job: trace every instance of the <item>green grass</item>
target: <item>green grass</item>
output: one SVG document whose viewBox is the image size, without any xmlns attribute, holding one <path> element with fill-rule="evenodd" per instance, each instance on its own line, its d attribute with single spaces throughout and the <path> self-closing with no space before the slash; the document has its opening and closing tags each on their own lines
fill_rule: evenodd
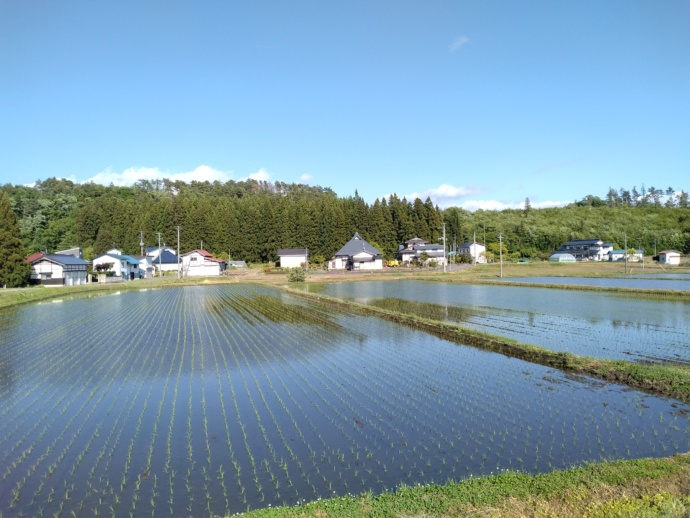
<svg viewBox="0 0 690 518">
<path fill-rule="evenodd" d="M 658 459 L 643 459 L 592 464 L 567 470 L 535 475 L 513 472 L 505 472 L 483 478 L 471 478 L 442 485 L 404 487 L 375 496 L 369 493 L 313 502 L 297 506 L 258 510 L 246 514 L 252 518 L 293 517 L 390 517 L 511 516 L 686 516 L 690 511 L 690 456 L 686 454 Z"/>
</svg>

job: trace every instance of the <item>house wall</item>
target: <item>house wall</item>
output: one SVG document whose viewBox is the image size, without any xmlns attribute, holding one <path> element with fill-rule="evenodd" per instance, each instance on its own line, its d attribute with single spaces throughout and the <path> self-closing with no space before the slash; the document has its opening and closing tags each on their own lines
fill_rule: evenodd
<svg viewBox="0 0 690 518">
<path fill-rule="evenodd" d="M 182 271 L 185 276 L 219 276 L 221 273 L 221 263 L 214 261 L 207 261 L 204 256 L 196 252 L 182 256 Z"/>
<path fill-rule="evenodd" d="M 334 257 L 328 264 L 328 269 L 331 270 L 343 270 L 346 268 L 347 258 L 339 257 Z"/>
<path fill-rule="evenodd" d="M 76 286 L 86 284 L 88 279 L 86 270 L 66 271 L 61 265 L 46 261 L 40 261 L 32 266 L 32 273 L 30 278 L 41 281 L 41 283 L 56 285 Z M 44 279 L 45 275 L 50 275 L 50 280 Z"/>
<path fill-rule="evenodd" d="M 306 264 L 307 260 L 306 256 L 280 256 L 280 267 L 284 268 L 288 268 L 301 267 L 302 263 Z"/>
<path fill-rule="evenodd" d="M 679 265 L 680 263 L 680 255 L 672 254 L 660 254 L 659 257 L 659 263 L 662 264 L 675 265 Z"/>
</svg>

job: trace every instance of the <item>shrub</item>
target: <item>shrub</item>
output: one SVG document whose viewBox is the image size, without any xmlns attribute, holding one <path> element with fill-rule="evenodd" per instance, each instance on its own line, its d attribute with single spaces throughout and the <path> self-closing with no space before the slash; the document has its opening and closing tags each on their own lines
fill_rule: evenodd
<svg viewBox="0 0 690 518">
<path fill-rule="evenodd" d="M 305 270 L 299 267 L 291 268 L 288 275 L 288 282 L 304 282 L 306 277 Z"/>
</svg>

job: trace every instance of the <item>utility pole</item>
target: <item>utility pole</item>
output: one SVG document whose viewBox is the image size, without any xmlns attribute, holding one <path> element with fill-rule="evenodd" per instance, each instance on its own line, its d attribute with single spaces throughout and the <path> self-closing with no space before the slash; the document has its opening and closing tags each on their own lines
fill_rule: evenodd
<svg viewBox="0 0 690 518">
<path fill-rule="evenodd" d="M 625 271 L 626 275 L 628 273 L 628 269 L 627 265 L 628 261 L 627 239 L 627 235 L 625 232 L 624 234 L 624 253 L 625 267 Z"/>
<path fill-rule="evenodd" d="M 179 262 L 180 258 L 180 227 L 179 225 L 175 228 L 177 228 L 177 278 L 180 279 L 181 277 L 180 266 Z"/>
<path fill-rule="evenodd" d="M 473 236 L 473 241 L 471 251 L 472 249 L 473 265 L 476 266 L 476 231 Z"/>
<path fill-rule="evenodd" d="M 140 231 L 140 245 L 141 253 L 140 255 L 144 256 L 144 235 L 143 231 Z"/>
<path fill-rule="evenodd" d="M 500 266 L 500 278 L 503 278 L 502 267 L 502 233 L 500 233 L 499 236 L 499 246 Z"/>
<path fill-rule="evenodd" d="M 444 257 L 443 270 L 445 274 L 446 272 L 447 259 L 446 250 L 446 225 L 444 221 L 443 224 L 443 233 L 444 253 Z"/>
<path fill-rule="evenodd" d="M 159 248 L 158 252 L 159 264 L 159 275 L 162 276 L 161 261 L 161 256 L 162 252 L 161 247 L 161 232 L 157 232 L 158 236 L 158 240 Z"/>
</svg>

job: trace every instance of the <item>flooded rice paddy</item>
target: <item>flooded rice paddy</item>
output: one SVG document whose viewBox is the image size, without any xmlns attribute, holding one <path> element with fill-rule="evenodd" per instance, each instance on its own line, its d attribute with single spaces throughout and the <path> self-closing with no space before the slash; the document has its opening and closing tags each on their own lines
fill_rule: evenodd
<svg viewBox="0 0 690 518">
<path fill-rule="evenodd" d="M 394 309 L 454 323 L 473 329 L 507 337 L 553 350 L 604 359 L 619 359 L 631 361 L 675 362 L 690 363 L 690 304 L 685 301 L 637 299 L 633 296 L 613 293 L 503 286 L 446 284 L 437 282 L 401 281 L 397 282 L 368 282 L 327 284 L 320 288 L 324 294 L 361 303 Z"/>
<path fill-rule="evenodd" d="M 506 278 L 502 280 L 509 282 L 519 282 L 545 284 L 565 284 L 591 286 L 624 288 L 658 290 L 690 290 L 690 275 L 686 274 L 651 274 L 637 275 L 624 278 L 602 278 L 580 277 L 540 277 Z"/>
<path fill-rule="evenodd" d="M 0 314 L 0 510 L 4 516 L 102 515 L 111 516 L 196 516 L 235 512 L 369 490 L 379 492 L 404 484 L 439 482 L 508 469 L 541 472 L 594 460 L 663 456 L 690 450 L 690 407 L 682 403 L 471 348 L 375 318 L 349 315 L 262 287 L 237 285 L 167 289 L 23 307 Z"/>
</svg>

